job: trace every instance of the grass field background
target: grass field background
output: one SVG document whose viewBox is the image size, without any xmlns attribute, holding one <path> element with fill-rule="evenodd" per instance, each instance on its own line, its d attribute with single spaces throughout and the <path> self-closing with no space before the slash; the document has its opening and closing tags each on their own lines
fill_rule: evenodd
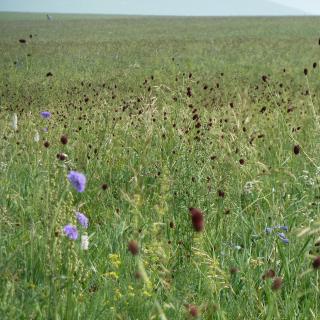
<svg viewBox="0 0 320 320">
<path fill-rule="evenodd" d="M 55 15 L 48 22 L 45 15 L 0 13 L 0 196 L 0 319 L 186 319 L 196 317 L 203 319 L 319 319 L 319 276 L 315 260 L 318 255 L 320 193 L 319 128 L 319 18 L 181 18 Z M 74 241 L 65 236 L 63 228 L 69 223 L 77 225 L 80 233 L 89 235 L 89 250 L 81 250 L 80 239 Z M 81 172 L 87 176 L 86 192 L 78 193 L 69 183 L 67 175 L 71 169 Z M 199 208 L 204 216 L 204 231 L 194 231 L 189 211 L 190 207 Z M 75 211 L 83 212 L 90 220 L 86 230 L 76 222 Z M 139 253 L 134 257 L 127 248 L 130 240 L 138 242 Z M 41 111 L 51 111 L 51 119 L 42 119 Z M 11 126 L 14 113 L 17 117 L 17 131 Z M 274 230 L 266 233 L 266 227 L 286 226 Z M 61 144 L 61 136 L 67 136 L 67 144 Z M 68 156 L 60 161 L 62 153 Z"/>
</svg>

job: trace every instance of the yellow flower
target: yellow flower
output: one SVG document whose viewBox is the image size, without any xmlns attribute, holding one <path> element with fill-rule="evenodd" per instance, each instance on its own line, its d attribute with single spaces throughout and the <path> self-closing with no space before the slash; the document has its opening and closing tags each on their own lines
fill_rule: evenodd
<svg viewBox="0 0 320 320">
<path fill-rule="evenodd" d="M 112 271 L 113 272 L 109 272 L 105 273 L 106 276 L 111 278 L 115 278 L 113 279 L 118 280 L 119 276 L 117 273 Z"/>
<path fill-rule="evenodd" d="M 109 254 L 109 258 L 111 262 L 111 263 L 115 268 L 119 268 L 121 264 L 120 256 L 117 254 Z"/>
<path fill-rule="evenodd" d="M 143 295 L 147 297 L 151 297 L 153 295 L 151 293 L 146 290 L 144 290 L 143 293 Z"/>
</svg>

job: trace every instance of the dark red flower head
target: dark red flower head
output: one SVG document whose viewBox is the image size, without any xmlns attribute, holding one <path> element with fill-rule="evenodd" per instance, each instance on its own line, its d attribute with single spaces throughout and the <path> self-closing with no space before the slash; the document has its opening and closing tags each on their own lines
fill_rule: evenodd
<svg viewBox="0 0 320 320">
<path fill-rule="evenodd" d="M 320 256 L 319 256 L 315 258 L 312 264 L 314 269 L 319 269 L 320 267 Z"/>
<path fill-rule="evenodd" d="M 61 143 L 65 145 L 68 143 L 68 137 L 66 135 L 62 135 L 60 139 Z"/>
<path fill-rule="evenodd" d="M 135 256 L 136 255 L 139 253 L 139 248 L 138 244 L 135 240 L 131 240 L 128 244 L 128 249 L 131 253 L 131 254 Z"/>
<path fill-rule="evenodd" d="M 276 279 L 275 277 L 272 285 L 272 290 L 279 290 L 281 288 L 283 281 L 284 280 L 280 277 L 276 277 Z"/>
<path fill-rule="evenodd" d="M 194 226 L 195 231 L 199 232 L 203 231 L 204 227 L 204 216 L 203 214 L 199 209 L 195 208 L 191 208 L 189 209 L 191 216 L 192 222 L 193 228 Z"/>
<path fill-rule="evenodd" d="M 262 277 L 263 280 L 270 279 L 270 278 L 274 278 L 275 276 L 275 271 L 272 269 L 270 269 L 266 271 Z"/>
<path fill-rule="evenodd" d="M 192 317 L 197 317 L 199 316 L 199 312 L 197 306 L 193 305 L 188 305 L 188 309 L 189 313 Z"/>
</svg>

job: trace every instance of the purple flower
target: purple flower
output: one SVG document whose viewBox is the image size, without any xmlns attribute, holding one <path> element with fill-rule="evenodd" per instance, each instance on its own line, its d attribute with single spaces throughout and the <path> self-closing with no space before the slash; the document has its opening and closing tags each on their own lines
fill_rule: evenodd
<svg viewBox="0 0 320 320">
<path fill-rule="evenodd" d="M 70 171 L 67 177 L 70 182 L 73 186 L 78 192 L 82 192 L 85 190 L 86 182 L 86 178 L 84 174 L 74 171 Z"/>
<path fill-rule="evenodd" d="M 43 129 L 44 132 L 48 132 L 48 128 L 46 127 L 44 128 Z"/>
<path fill-rule="evenodd" d="M 89 223 L 89 219 L 83 214 L 79 212 L 76 212 L 76 216 L 78 221 L 84 228 L 88 228 Z"/>
<path fill-rule="evenodd" d="M 279 238 L 285 243 L 288 244 L 289 242 L 289 241 L 286 237 L 284 233 L 278 233 Z"/>
<path fill-rule="evenodd" d="M 266 233 L 269 234 L 273 231 L 274 228 L 272 227 L 266 227 L 265 230 Z"/>
<path fill-rule="evenodd" d="M 78 232 L 77 227 L 70 224 L 69 224 L 64 227 L 64 231 L 67 237 L 73 240 L 76 240 L 78 237 Z"/>
<path fill-rule="evenodd" d="M 266 227 L 265 230 L 266 233 L 269 234 L 274 230 L 277 229 L 284 230 L 282 231 L 288 232 L 288 226 L 282 226 L 278 225 L 276 226 L 270 227 Z"/>
<path fill-rule="evenodd" d="M 51 117 L 51 113 L 48 111 L 42 111 L 44 112 L 40 112 L 41 117 L 45 119 L 47 119 Z"/>
</svg>

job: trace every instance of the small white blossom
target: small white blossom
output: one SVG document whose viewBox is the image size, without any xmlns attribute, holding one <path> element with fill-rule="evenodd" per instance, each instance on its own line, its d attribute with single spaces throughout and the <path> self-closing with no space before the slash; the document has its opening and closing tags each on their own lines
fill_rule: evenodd
<svg viewBox="0 0 320 320">
<path fill-rule="evenodd" d="M 255 181 L 249 181 L 247 182 L 246 183 L 244 187 L 243 190 L 246 194 L 251 194 L 253 191 L 255 187 Z"/>
<path fill-rule="evenodd" d="M 86 235 L 82 235 L 81 238 L 81 249 L 84 250 L 88 250 L 89 244 L 89 237 Z"/>
<path fill-rule="evenodd" d="M 41 141 L 40 140 L 40 136 L 38 131 L 37 130 L 34 137 L 34 141 L 37 142 Z"/>
<path fill-rule="evenodd" d="M 12 126 L 13 130 L 17 131 L 18 129 L 18 118 L 16 113 L 14 113 L 12 119 Z"/>
</svg>

